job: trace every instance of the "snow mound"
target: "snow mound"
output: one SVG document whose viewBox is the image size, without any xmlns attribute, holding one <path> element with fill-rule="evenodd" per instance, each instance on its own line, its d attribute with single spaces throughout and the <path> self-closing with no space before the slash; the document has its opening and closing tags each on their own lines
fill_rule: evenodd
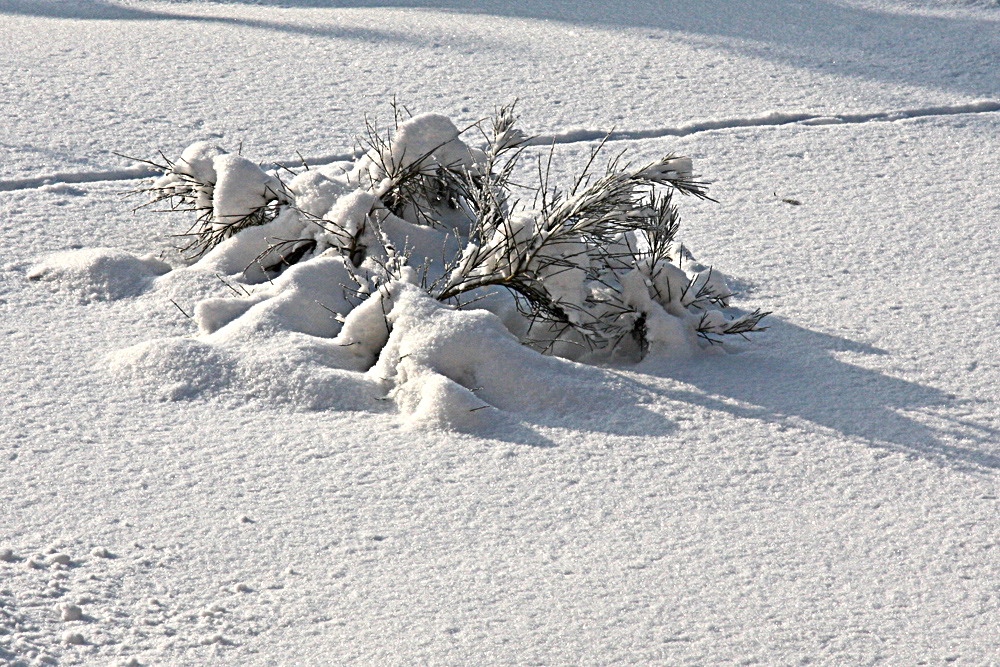
<svg viewBox="0 0 1000 667">
<path fill-rule="evenodd" d="M 384 412 L 395 407 L 401 423 L 412 428 L 438 428 L 472 431 L 498 426 L 531 414 L 552 421 L 581 411 L 620 392 L 610 384 L 612 373 L 539 353 L 521 344 L 497 315 L 481 309 L 457 310 L 435 300 L 415 285 L 399 281 L 374 294 L 335 325 L 328 322 L 322 336 L 290 329 L 319 327 L 304 315 L 311 312 L 309 279 L 320 280 L 325 262 L 311 262 L 286 273 L 267 293 L 244 298 L 212 298 L 198 305 L 196 317 L 204 330 L 233 318 L 210 333 L 148 341 L 109 355 L 108 362 L 113 375 L 152 400 L 169 401 L 220 399 L 233 405 L 259 401 L 300 410 L 333 409 Z M 328 269 L 340 258 L 330 258 Z"/>
<path fill-rule="evenodd" d="M 284 330 L 331 338 L 337 335 L 341 328 L 338 314 L 348 312 L 351 306 L 338 291 L 330 288 L 350 281 L 350 274 L 343 258 L 330 254 L 292 267 L 268 285 L 258 287 L 251 293 L 248 289 L 245 296 L 233 296 L 203 300 L 195 308 L 195 320 L 204 333 L 213 333 L 239 318 L 239 324 L 231 327 L 230 335 L 238 329 L 256 331 L 267 330 L 275 331 Z"/>
<path fill-rule="evenodd" d="M 567 415 L 585 413 L 596 404 L 636 399 L 615 385 L 613 373 L 556 357 L 542 355 L 519 342 L 496 314 L 483 310 L 456 310 L 438 302 L 414 285 L 397 283 L 391 291 L 392 305 L 386 316 L 391 332 L 370 374 L 387 383 L 403 423 L 413 427 L 448 428 L 460 430 L 473 430 L 523 415 L 559 422 Z"/>
<path fill-rule="evenodd" d="M 148 341 L 114 353 L 109 358 L 111 369 L 116 375 L 147 396 L 162 400 L 181 400 L 193 398 L 224 387 L 232 383 L 237 374 L 237 361 L 224 351 L 217 347 L 196 339 L 176 337 Z"/>
<path fill-rule="evenodd" d="M 95 248 L 59 252 L 42 258 L 27 271 L 28 279 L 52 283 L 62 290 L 77 294 L 83 302 L 96 301 L 110 301 L 136 296 L 147 290 L 154 278 L 170 271 L 170 266 L 151 255 L 137 257 L 121 250 L 106 248 Z"/>
<path fill-rule="evenodd" d="M 290 332 L 283 332 L 266 338 L 266 345 L 222 339 L 168 338 L 145 342 L 109 355 L 108 364 L 113 375 L 149 398 L 161 401 L 205 400 L 216 398 L 230 404 L 244 404 L 253 400 L 300 410 L 323 410 L 327 409 L 379 411 L 385 409 L 380 401 L 385 392 L 380 383 L 358 369 L 357 358 L 335 342 Z"/>
<path fill-rule="evenodd" d="M 175 209 L 197 214 L 183 266 L 156 280 L 155 292 L 191 305 L 199 336 L 137 346 L 120 354 L 111 365 L 150 394 L 172 400 L 222 395 L 242 401 L 259 398 L 296 407 L 382 410 L 393 401 L 406 425 L 474 429 L 524 413 L 558 418 L 604 399 L 609 375 L 571 363 L 637 361 L 646 356 L 684 358 L 757 330 L 765 312 L 728 313 L 731 293 L 721 275 L 698 263 L 675 237 L 680 223 L 674 196 L 708 197 L 688 158 L 669 154 L 638 167 L 611 157 L 603 173 L 589 173 L 600 147 L 567 192 L 540 182 L 536 204 L 521 203 L 512 180 L 528 136 L 516 129 L 512 105 L 498 110 L 490 127 L 478 127 L 486 144 L 473 148 L 451 120 L 437 113 L 398 118 L 395 130 L 382 137 L 370 125 L 366 151 L 354 162 L 292 172 L 288 184 L 255 163 L 212 144 L 194 143 L 146 191 Z"/>
</svg>

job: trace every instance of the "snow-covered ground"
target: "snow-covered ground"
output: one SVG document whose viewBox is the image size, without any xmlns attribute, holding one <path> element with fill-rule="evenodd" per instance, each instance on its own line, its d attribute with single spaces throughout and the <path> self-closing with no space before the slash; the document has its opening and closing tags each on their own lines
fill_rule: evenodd
<svg viewBox="0 0 1000 667">
<path fill-rule="evenodd" d="M 574 2 L 327 2 L 233 3 L 0 0 L 0 241 L 8 254 L 0 266 L 4 391 L 0 393 L 0 664 L 574 664 L 655 663 L 992 664 L 1000 662 L 1000 313 L 996 297 L 1000 269 L 1000 3 L 988 0 Z M 722 353 L 601 367 L 513 355 L 520 392 L 502 414 L 447 431 L 402 419 L 391 402 L 355 392 L 306 345 L 265 349 L 239 366 L 191 341 L 147 345 L 143 364 L 128 362 L 136 345 L 199 333 L 170 300 L 189 312 L 200 296 L 226 294 L 225 284 L 176 271 L 149 290 L 155 271 L 133 263 L 76 265 L 59 251 L 108 247 L 138 255 L 165 249 L 187 220 L 133 209 L 119 194 L 138 187 L 144 170 L 112 154 L 175 155 L 193 139 L 211 139 L 260 161 L 327 163 L 351 154 L 366 112 L 389 121 L 392 95 L 415 111 L 438 111 L 467 124 L 518 96 L 523 127 L 559 143 L 553 177 L 569 180 L 606 129 L 615 128 L 612 146 L 642 161 L 671 152 L 691 156 L 719 203 L 681 200 L 681 239 L 743 292 L 741 307 L 772 310 L 769 330 Z"/>
</svg>

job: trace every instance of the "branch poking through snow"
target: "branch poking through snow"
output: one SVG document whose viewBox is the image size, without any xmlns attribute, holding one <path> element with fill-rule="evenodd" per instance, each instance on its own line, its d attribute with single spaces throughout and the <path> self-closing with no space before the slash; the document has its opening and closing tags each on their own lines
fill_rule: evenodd
<svg viewBox="0 0 1000 667">
<path fill-rule="evenodd" d="M 717 273 L 691 262 L 682 265 L 685 251 L 675 239 L 681 224 L 675 195 L 709 199 L 706 183 L 695 178 L 691 159 L 671 154 L 637 167 L 612 156 L 602 172 L 593 173 L 608 141 L 600 142 L 566 192 L 549 184 L 555 149 L 537 161 L 538 181 L 533 187 L 519 184 L 529 170 L 521 164 L 532 141 L 520 130 L 513 104 L 499 108 L 492 117 L 461 130 L 441 114 L 403 114 L 397 105 L 395 129 L 385 133 L 367 121 L 361 157 L 355 163 L 291 170 L 288 183 L 243 157 L 203 141 L 190 145 L 177 160 L 155 165 L 164 173 L 145 190 L 155 203 L 196 216 L 183 249 L 191 260 L 220 262 L 242 257 L 270 280 L 293 266 L 332 254 L 341 257 L 352 286 L 330 285 L 330 291 L 342 290 L 340 303 L 355 305 L 377 295 L 380 309 L 391 309 L 393 283 L 418 283 L 434 300 L 455 306 L 476 303 L 501 315 L 522 341 L 541 350 L 578 358 L 581 353 L 645 352 L 698 341 L 711 346 L 727 336 L 742 336 L 762 330 L 763 310 L 734 316 L 726 313 L 732 295 Z M 526 189 L 534 194 L 534 204 L 526 207 L 515 193 Z M 468 143 L 471 129 L 481 135 L 481 148 Z M 343 322 L 350 313 L 334 313 Z"/>
</svg>

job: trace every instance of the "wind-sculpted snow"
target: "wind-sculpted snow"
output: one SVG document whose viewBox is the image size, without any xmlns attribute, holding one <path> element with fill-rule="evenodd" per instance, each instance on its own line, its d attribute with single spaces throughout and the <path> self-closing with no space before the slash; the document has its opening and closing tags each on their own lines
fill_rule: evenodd
<svg viewBox="0 0 1000 667">
<path fill-rule="evenodd" d="M 646 392 L 629 390 L 615 374 L 542 355 L 518 342 L 495 315 L 486 311 L 457 311 L 438 302 L 414 286 L 402 284 L 395 288 L 386 313 L 376 301 L 351 312 L 338 336 L 295 332 L 313 327 L 280 315 L 281 295 L 301 300 L 308 309 L 316 307 L 309 297 L 323 292 L 286 284 L 275 288 L 278 296 L 266 297 L 224 326 L 203 337 L 157 339 L 111 354 L 106 361 L 113 374 L 155 402 L 216 398 L 229 405 L 251 402 L 297 410 L 358 410 L 384 415 L 394 405 L 402 423 L 419 428 L 441 428 L 485 434 L 523 420 L 572 423 L 610 392 L 646 401 Z M 222 303 L 239 304 L 239 297 L 204 301 L 198 312 L 219 308 Z"/>
</svg>

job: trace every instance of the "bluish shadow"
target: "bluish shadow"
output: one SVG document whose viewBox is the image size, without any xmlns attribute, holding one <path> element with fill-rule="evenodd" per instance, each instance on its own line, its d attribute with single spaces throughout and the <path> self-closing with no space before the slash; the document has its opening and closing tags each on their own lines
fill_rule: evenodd
<svg viewBox="0 0 1000 667">
<path fill-rule="evenodd" d="M 884 350 L 827 334 L 818 333 L 775 319 L 767 335 L 772 353 L 754 352 L 704 358 L 684 364 L 648 361 L 641 367 L 643 373 L 675 379 L 695 387 L 697 391 L 680 389 L 660 390 L 670 399 L 692 403 L 740 417 L 777 423 L 793 416 L 852 438 L 862 439 L 873 446 L 917 456 L 968 470 L 989 471 L 1000 469 L 1000 430 L 952 416 L 964 401 L 942 390 L 893 377 L 836 359 L 835 352 L 885 355 Z M 921 421 L 907 414 L 921 412 Z M 738 406 L 723 399 L 739 401 Z"/>
<path fill-rule="evenodd" d="M 614 2 L 508 0 L 228 0 L 240 4 L 279 7 L 340 8 L 417 8 L 441 10 L 461 14 L 525 18 L 599 27 L 678 32 L 678 39 L 708 37 L 712 48 L 722 48 L 738 54 L 845 77 L 941 88 L 973 95 L 996 97 L 1000 87 L 1000 10 L 993 20 L 986 11 L 945 16 L 915 12 L 890 12 L 826 0 L 651 0 L 625 0 Z M 105 1 L 90 0 L 86 2 L 59 2 L 54 5 L 93 6 L 101 12 L 128 12 Z M 637 38 L 648 39 L 650 52 L 656 52 L 655 40 L 671 36 L 638 33 Z M 15 0 L 14 5 L 32 7 L 48 3 Z M 175 4 L 183 6 L 186 0 L 176 0 Z"/>
<path fill-rule="evenodd" d="M 447 11 L 459 15 L 482 15 L 532 19 L 639 31 L 637 39 L 648 39 L 650 52 L 656 54 L 656 40 L 673 37 L 649 31 L 668 31 L 689 39 L 710 38 L 706 46 L 728 50 L 737 54 L 844 77 L 953 90 L 971 95 L 995 97 L 1000 89 L 1000 2 L 995 19 L 987 11 L 949 15 L 891 12 L 825 0 L 696 0 L 596 2 L 513 0 L 230 0 L 212 3 L 221 6 L 233 4 L 273 7 L 323 8 L 414 8 Z M 401 24 L 399 31 L 382 26 L 361 30 L 326 24 L 302 24 L 225 16 L 190 14 L 181 12 L 188 0 L 174 0 L 177 12 L 103 0 L 0 0 L 0 13 L 76 19 L 179 20 L 227 24 L 301 34 L 375 42 L 382 40 L 421 42 L 420 35 Z"/>
<path fill-rule="evenodd" d="M 331 23 L 308 24 L 274 21 L 258 18 L 244 18 L 228 16 L 194 14 L 179 12 L 145 9 L 135 5 L 122 5 L 106 0 L 0 0 L 0 15 L 19 15 L 63 19 L 102 20 L 181 21 L 196 23 L 207 23 L 259 29 L 291 34 L 366 42 L 377 42 L 381 41 L 422 44 L 426 41 L 416 32 L 403 29 L 397 30 L 373 26 L 363 29 Z"/>
<path fill-rule="evenodd" d="M 678 425 L 650 407 L 662 400 L 662 394 L 644 384 L 603 368 L 582 364 L 560 362 L 563 367 L 558 377 L 548 376 L 550 395 L 540 399 L 536 406 L 524 409 L 506 409 L 484 408 L 481 422 L 453 430 L 511 443 L 541 447 L 555 447 L 558 443 L 544 434 L 540 427 L 580 433 L 586 438 L 596 434 L 624 437 L 665 437 L 677 432 Z M 524 378 L 525 387 L 537 395 L 546 377 L 544 373 L 538 376 Z M 539 355 L 540 362 L 553 360 Z M 550 367 L 545 373 L 553 372 Z"/>
</svg>

